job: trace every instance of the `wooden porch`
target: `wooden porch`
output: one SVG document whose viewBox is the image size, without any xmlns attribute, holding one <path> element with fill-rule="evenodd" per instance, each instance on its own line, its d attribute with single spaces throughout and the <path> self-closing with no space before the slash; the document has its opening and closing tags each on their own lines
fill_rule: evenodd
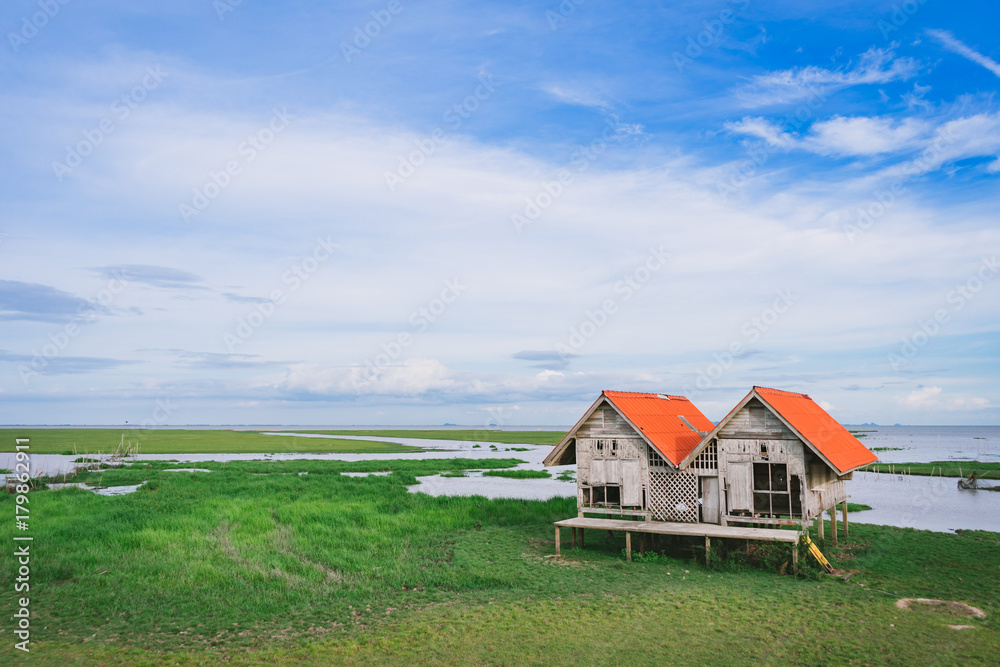
<svg viewBox="0 0 1000 667">
<path fill-rule="evenodd" d="M 672 535 L 704 537 L 707 561 L 710 557 L 711 538 L 725 538 L 747 540 L 785 542 L 791 544 L 793 571 L 798 571 L 798 551 L 796 547 L 802 533 L 797 530 L 767 529 L 736 526 L 723 526 L 715 524 L 662 522 L 658 521 L 635 521 L 581 517 L 576 517 L 555 522 L 555 553 L 559 556 L 561 547 L 561 528 L 566 527 L 571 529 L 571 542 L 574 549 L 578 540 L 583 547 L 583 529 L 625 532 L 627 561 L 632 561 L 632 533 L 643 535 Z"/>
</svg>

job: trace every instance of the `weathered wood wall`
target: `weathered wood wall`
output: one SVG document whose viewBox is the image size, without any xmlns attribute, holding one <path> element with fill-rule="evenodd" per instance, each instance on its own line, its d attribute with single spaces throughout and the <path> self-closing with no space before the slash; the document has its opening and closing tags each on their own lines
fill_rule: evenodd
<svg viewBox="0 0 1000 667">
<path fill-rule="evenodd" d="M 646 488 L 648 477 L 647 445 L 643 439 L 613 407 L 604 402 L 580 427 L 575 434 L 576 442 L 578 509 L 585 506 L 584 492 L 586 487 L 616 483 L 622 485 L 621 505 L 642 506 L 643 492 Z M 597 451 L 597 440 L 613 440 L 618 442 L 618 451 Z"/>
<path fill-rule="evenodd" d="M 822 510 L 846 499 L 845 482 L 788 428 L 770 409 L 755 399 L 741 409 L 719 432 L 717 441 L 719 452 L 719 474 L 723 481 L 720 493 L 722 497 L 721 506 L 728 512 L 753 509 L 752 463 L 785 463 L 789 479 L 796 475 L 802 479 L 801 504 L 806 519 L 818 515 Z"/>
</svg>

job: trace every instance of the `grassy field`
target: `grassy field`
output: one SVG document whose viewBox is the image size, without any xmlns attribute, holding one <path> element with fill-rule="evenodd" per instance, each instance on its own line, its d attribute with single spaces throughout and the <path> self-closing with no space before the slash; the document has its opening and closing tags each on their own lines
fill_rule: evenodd
<svg viewBox="0 0 1000 667">
<path fill-rule="evenodd" d="M 398 444 L 374 441 L 263 435 L 253 431 L 165 429 L 134 430 L 112 429 L 76 429 L 0 428 L 0 452 L 14 452 L 15 438 L 29 438 L 31 454 L 79 454 L 115 451 L 124 436 L 126 442 L 138 443 L 140 454 L 238 453 L 410 453 L 424 451 L 420 448 Z"/>
<path fill-rule="evenodd" d="M 31 563 L 32 653 L 16 652 L 6 623 L 0 657 L 3 664 L 116 665 L 177 664 L 553 664 L 578 663 L 849 664 L 993 663 L 1000 650 L 1000 534 L 973 532 L 958 535 L 851 524 L 851 535 L 837 550 L 822 546 L 836 566 L 861 571 L 847 583 L 821 575 L 808 560 L 800 578 L 778 574 L 789 555 L 787 545 L 759 545 L 748 555 L 739 550 L 726 554 L 714 540 L 713 567 L 703 565 L 699 545 L 678 541 L 664 555 L 623 562 L 624 536 L 588 531 L 586 547 L 552 560 L 552 521 L 576 515 L 574 499 L 534 501 L 436 497 L 407 493 L 416 476 L 474 468 L 512 468 L 520 461 L 509 459 L 358 462 L 313 461 L 198 463 L 210 473 L 167 472 L 174 464 L 156 463 L 90 473 L 79 478 L 108 485 L 147 483 L 135 494 L 107 498 L 76 489 L 31 491 Z M 967 620 L 939 612 L 898 610 L 893 603 L 903 596 L 965 601 L 986 611 L 986 620 Z M 0 558 L 0 578 L 9 582 L 15 577 L 15 558 Z M 12 545 L 13 521 L 0 522 L 0 540 Z M 347 477 L 341 471 L 393 471 L 389 476 Z M 0 513 L 13 517 L 14 497 L 0 496 Z M 15 595 L 9 585 L 0 596 L 5 610 L 13 611 Z M 972 630 L 955 631 L 948 624 L 972 624 Z"/>
<path fill-rule="evenodd" d="M 866 466 L 860 470 L 873 472 L 886 473 L 893 471 L 897 473 L 923 476 L 966 477 L 975 470 L 982 479 L 1000 479 L 1000 463 L 990 462 L 986 463 L 971 461 L 935 461 L 927 463 L 877 463 Z"/>
<path fill-rule="evenodd" d="M 529 444 L 554 446 L 566 435 L 566 431 L 506 431 L 482 429 L 446 430 L 399 430 L 386 429 L 382 430 L 348 430 L 314 431 L 290 430 L 286 432 L 315 433 L 333 435 L 350 435 L 355 436 L 412 438 L 490 442 L 506 444 Z"/>
</svg>

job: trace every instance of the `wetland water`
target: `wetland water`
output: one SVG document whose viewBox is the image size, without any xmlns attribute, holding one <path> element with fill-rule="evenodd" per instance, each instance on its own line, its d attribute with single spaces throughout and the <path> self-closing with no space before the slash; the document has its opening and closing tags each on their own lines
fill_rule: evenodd
<svg viewBox="0 0 1000 667">
<path fill-rule="evenodd" d="M 855 473 L 854 481 L 846 483 L 851 502 L 868 504 L 875 509 L 849 515 L 850 522 L 889 525 L 947 532 L 963 528 L 1000 532 L 1000 492 L 957 490 L 956 479 L 867 473 Z M 333 436 L 293 434 L 273 431 L 277 434 L 305 437 L 374 440 L 418 446 L 435 450 L 408 454 L 315 454 L 293 453 L 257 454 L 153 454 L 136 456 L 133 460 L 166 460 L 193 464 L 206 461 L 263 460 L 284 461 L 300 459 L 353 461 L 462 458 L 478 459 L 499 458 L 516 458 L 526 461 L 518 468 L 539 470 L 551 446 L 513 445 L 484 442 L 360 436 Z M 876 452 L 884 462 L 960 460 L 1000 461 L 1000 427 L 956 427 L 850 427 L 854 430 L 870 430 L 861 441 L 871 448 L 899 448 Z M 435 495 L 481 495 L 491 498 L 508 497 L 543 500 L 553 497 L 576 495 L 576 483 L 551 479 L 514 479 L 484 476 L 471 471 L 468 477 L 422 476 L 410 490 Z M 33 475 L 51 475 L 73 471 L 75 456 L 31 455 Z M 0 468 L 14 469 L 14 454 L 0 454 Z M 555 476 L 573 465 L 547 469 Z M 511 451 L 514 446 L 526 451 Z"/>
</svg>

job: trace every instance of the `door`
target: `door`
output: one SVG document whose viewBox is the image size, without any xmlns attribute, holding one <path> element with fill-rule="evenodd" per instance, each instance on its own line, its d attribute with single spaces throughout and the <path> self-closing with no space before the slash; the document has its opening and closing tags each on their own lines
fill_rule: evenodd
<svg viewBox="0 0 1000 667">
<path fill-rule="evenodd" d="M 752 470 L 750 462 L 729 462 L 727 466 L 726 479 L 729 512 L 740 511 L 748 511 L 752 509 Z"/>
<path fill-rule="evenodd" d="M 702 507 L 702 521 L 706 523 L 713 523 L 717 524 L 720 522 L 719 513 L 719 486 L 718 477 L 701 477 Z"/>
<path fill-rule="evenodd" d="M 636 459 L 626 459 L 621 461 L 622 482 L 622 506 L 631 507 L 638 507 L 642 505 L 641 472 L 640 460 Z"/>
<path fill-rule="evenodd" d="M 590 464 L 590 480 L 591 486 L 603 486 L 607 483 L 607 479 L 605 463 L 604 459 L 593 459 Z"/>
</svg>

